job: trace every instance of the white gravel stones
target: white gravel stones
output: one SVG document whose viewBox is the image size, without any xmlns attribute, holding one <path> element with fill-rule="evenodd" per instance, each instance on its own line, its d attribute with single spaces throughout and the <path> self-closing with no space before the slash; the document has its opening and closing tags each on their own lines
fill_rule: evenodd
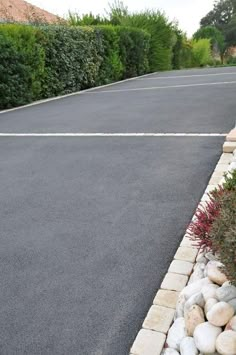
<svg viewBox="0 0 236 355">
<path fill-rule="evenodd" d="M 234 314 L 234 310 L 232 306 L 225 302 L 219 302 L 213 306 L 212 307 L 209 311 L 206 316 L 209 322 L 213 325 L 221 327 L 227 324 Z"/>
<path fill-rule="evenodd" d="M 197 305 L 201 307 L 202 308 L 204 307 L 205 303 L 203 296 L 201 292 L 197 293 L 192 296 L 185 302 L 184 307 L 184 314 L 186 314 L 186 313 L 193 305 Z"/>
<path fill-rule="evenodd" d="M 180 351 L 181 355 L 198 355 L 198 350 L 195 344 L 195 342 L 193 338 L 191 337 L 187 337 L 183 339 L 180 344 Z"/>
<path fill-rule="evenodd" d="M 184 317 L 184 307 L 186 303 L 186 300 L 185 295 L 181 294 L 180 295 L 177 302 L 176 308 L 175 319 L 179 318 L 180 317 Z"/>
<path fill-rule="evenodd" d="M 206 322 L 197 326 L 194 332 L 194 340 L 197 347 L 200 352 L 204 353 L 208 353 L 210 354 L 215 352 L 216 348 L 216 340 L 219 335 L 222 331 L 220 327 L 217 327 L 213 325 L 208 322 Z"/>
<path fill-rule="evenodd" d="M 203 263 L 197 263 L 194 268 L 194 271 L 191 276 L 189 282 L 189 284 L 204 278 L 205 264 Z"/>
<path fill-rule="evenodd" d="M 231 330 L 236 331 L 236 316 L 234 316 L 228 323 L 225 329 L 227 330 Z"/>
<path fill-rule="evenodd" d="M 208 260 L 204 255 L 200 254 L 199 255 L 196 260 L 197 263 L 200 263 L 206 265 L 208 262 Z"/>
<path fill-rule="evenodd" d="M 213 284 L 209 284 L 211 285 L 204 286 L 201 291 L 204 298 L 205 302 L 209 299 L 212 298 L 216 298 L 216 292 L 219 287 L 220 286 Z"/>
<path fill-rule="evenodd" d="M 236 353 L 236 332 L 231 330 L 227 330 L 227 331 L 222 332 L 218 337 L 216 341 L 216 348 L 218 352 L 222 355 L 235 355 Z"/>
<path fill-rule="evenodd" d="M 204 309 L 205 313 L 206 315 L 214 305 L 218 303 L 218 300 L 217 300 L 213 298 L 210 298 L 206 301 Z"/>
<path fill-rule="evenodd" d="M 206 269 L 208 278 L 213 282 L 219 285 L 221 285 L 228 280 L 226 276 L 220 269 L 222 266 L 223 268 L 223 264 L 218 261 L 213 261 L 215 260 L 211 261 L 207 264 Z"/>
<path fill-rule="evenodd" d="M 187 336 L 185 325 L 185 321 L 183 317 L 179 317 L 181 318 L 176 319 L 169 331 L 166 341 L 169 347 L 174 349 L 179 350 L 181 341 Z"/>
<path fill-rule="evenodd" d="M 205 254 L 205 256 L 209 261 L 213 261 L 217 260 L 217 256 L 212 253 L 213 252 L 209 252 Z"/>
<path fill-rule="evenodd" d="M 167 348 L 163 350 L 161 354 L 162 355 L 179 355 L 179 352 L 176 350 L 171 348 Z"/>
<path fill-rule="evenodd" d="M 236 298 L 233 299 L 227 302 L 234 308 L 234 310 L 236 315 Z"/>
<path fill-rule="evenodd" d="M 221 287 L 216 291 L 216 295 L 219 300 L 222 301 L 227 302 L 235 298 L 236 298 L 236 287 L 232 286 L 227 286 Z"/>
<path fill-rule="evenodd" d="M 182 290 L 181 294 L 184 294 L 186 298 L 187 299 L 188 299 L 195 294 L 200 292 L 204 286 L 211 284 L 212 284 L 212 281 L 208 278 L 204 278 L 202 279 L 197 281 L 193 283 L 188 285 Z"/>
<path fill-rule="evenodd" d="M 203 312 L 202 308 L 197 305 L 194 305 L 186 312 L 185 317 L 185 322 L 187 334 L 188 336 L 192 337 L 195 329 L 198 325 L 205 322 L 204 312 Z"/>
</svg>

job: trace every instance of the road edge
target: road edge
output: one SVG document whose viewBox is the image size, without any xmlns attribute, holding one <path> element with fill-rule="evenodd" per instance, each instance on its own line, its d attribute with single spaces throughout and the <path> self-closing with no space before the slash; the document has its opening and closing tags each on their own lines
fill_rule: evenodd
<svg viewBox="0 0 236 355">
<path fill-rule="evenodd" d="M 55 101 L 69 97 L 70 97 L 78 95 L 82 95 L 83 93 L 90 92 L 95 90 L 104 88 L 124 83 L 129 81 L 136 80 L 140 78 L 142 78 L 159 73 L 157 72 L 151 72 L 153 73 L 149 73 L 142 75 L 130 78 L 125 79 L 107 84 L 93 87 L 88 89 L 73 92 L 68 94 L 47 98 L 42 100 L 38 100 L 28 104 L 8 109 L 0 111 L 0 115 L 19 110 L 26 108 L 43 104 L 50 102 Z"/>
<path fill-rule="evenodd" d="M 185 233 L 166 274 L 147 314 L 143 322 L 141 330 L 138 333 L 135 340 L 131 346 L 130 355 L 160 355 L 164 348 L 168 332 L 173 322 L 178 297 L 183 288 L 187 285 L 197 259 L 198 253 L 198 249 L 192 245 L 192 243 Z M 199 203 L 199 205 L 209 200 L 208 193 L 219 185 L 223 181 L 225 173 L 235 168 L 236 162 L 232 162 L 236 153 L 236 129 L 234 129 L 226 136 L 226 141 L 223 146 L 223 152 L 219 160 L 209 181 L 205 191 Z"/>
</svg>

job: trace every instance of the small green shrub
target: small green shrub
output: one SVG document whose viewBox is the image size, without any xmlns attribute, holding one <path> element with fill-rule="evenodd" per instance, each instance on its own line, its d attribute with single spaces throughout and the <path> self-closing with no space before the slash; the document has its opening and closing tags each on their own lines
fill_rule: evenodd
<svg viewBox="0 0 236 355">
<path fill-rule="evenodd" d="M 219 255 L 221 261 L 224 265 L 224 272 L 227 276 L 230 281 L 236 286 L 236 192 L 234 188 L 229 191 L 221 197 L 221 203 L 220 214 L 214 221 L 211 228 L 211 235 L 213 250 L 217 251 Z"/>
<path fill-rule="evenodd" d="M 230 56 L 229 58 L 228 56 L 226 63 L 230 65 L 235 65 L 236 63 L 236 57 L 232 56 Z"/>
<path fill-rule="evenodd" d="M 236 170 L 232 170 L 234 171 L 229 172 L 224 175 L 225 181 L 223 185 L 224 189 L 229 190 L 236 190 Z"/>
<path fill-rule="evenodd" d="M 201 39 L 199 40 L 193 40 L 192 42 L 193 62 L 194 65 L 197 66 L 201 67 L 206 65 L 210 62 L 212 57 L 211 52 L 211 44 L 209 39 Z"/>
<path fill-rule="evenodd" d="M 209 193 L 210 201 L 205 204 L 205 206 L 200 205 L 196 212 L 194 220 L 190 224 L 188 230 L 188 235 L 193 242 L 195 242 L 199 249 L 205 250 L 209 250 L 209 249 L 218 254 L 221 261 L 225 266 L 223 271 L 228 277 L 230 281 L 236 285 L 236 170 L 235 170 L 225 176 L 225 182 L 222 187 L 219 188 Z"/>
</svg>

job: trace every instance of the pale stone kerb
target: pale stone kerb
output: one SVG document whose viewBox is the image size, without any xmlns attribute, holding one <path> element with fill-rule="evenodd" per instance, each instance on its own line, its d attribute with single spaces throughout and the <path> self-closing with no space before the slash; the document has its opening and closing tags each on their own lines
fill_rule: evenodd
<svg viewBox="0 0 236 355">
<path fill-rule="evenodd" d="M 169 290 L 174 291 L 182 291 L 182 289 L 186 286 L 188 279 L 188 277 L 189 276 L 172 273 L 168 272 L 170 273 L 167 273 L 161 285 L 161 289 Z"/>
<path fill-rule="evenodd" d="M 231 163 L 231 162 L 233 155 L 234 154 L 227 153 L 223 153 L 221 156 L 221 157 L 217 165 L 217 166 L 221 164 L 227 164 Z"/>
<path fill-rule="evenodd" d="M 226 141 L 231 142 L 236 142 L 236 128 L 232 130 L 231 131 L 228 135 L 227 134 Z"/>
<path fill-rule="evenodd" d="M 172 273 L 182 274 L 183 275 L 190 276 L 191 273 L 193 269 L 194 264 L 188 261 L 177 260 L 173 260 L 170 266 L 168 271 Z"/>
<path fill-rule="evenodd" d="M 193 262 L 191 263 L 195 262 L 197 256 L 198 250 L 193 248 L 185 247 L 181 247 L 183 246 L 179 247 L 174 257 L 175 260 L 179 260 Z"/>
<path fill-rule="evenodd" d="M 172 323 L 174 317 L 175 311 L 174 309 L 169 308 L 161 306 L 153 305 L 150 309 L 143 323 L 143 328 L 159 332 L 166 334 L 168 331 Z"/>
<path fill-rule="evenodd" d="M 175 309 L 180 292 L 168 290 L 160 289 L 157 293 L 152 304 L 174 309 Z"/>
<path fill-rule="evenodd" d="M 161 352 L 164 346 L 166 338 L 166 335 L 162 333 L 156 332 L 150 330 L 142 329 L 138 334 L 133 345 L 131 349 L 131 355 L 159 355 Z"/>
<path fill-rule="evenodd" d="M 225 142 L 223 146 L 223 152 L 226 153 L 232 153 L 236 148 L 236 142 Z"/>
</svg>

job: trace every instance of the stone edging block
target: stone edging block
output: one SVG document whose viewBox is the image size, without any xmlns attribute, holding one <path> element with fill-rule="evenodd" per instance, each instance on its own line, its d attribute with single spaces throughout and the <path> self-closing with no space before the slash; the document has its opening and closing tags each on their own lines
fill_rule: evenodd
<svg viewBox="0 0 236 355">
<path fill-rule="evenodd" d="M 227 134 L 226 141 L 232 142 L 236 142 L 236 128 L 232 130 L 231 131 L 228 135 Z"/>
</svg>

